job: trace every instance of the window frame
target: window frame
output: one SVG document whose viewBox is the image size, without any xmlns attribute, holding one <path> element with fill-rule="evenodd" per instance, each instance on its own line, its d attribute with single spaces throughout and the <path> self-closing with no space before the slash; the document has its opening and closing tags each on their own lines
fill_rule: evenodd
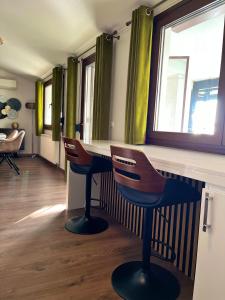
<svg viewBox="0 0 225 300">
<path fill-rule="evenodd" d="M 86 77 L 86 67 L 96 61 L 96 53 L 94 53 L 89 56 L 83 59 L 82 61 L 82 65 L 81 88 L 81 99 L 80 106 L 81 104 L 80 115 L 80 139 L 83 140 L 84 126 L 83 121 L 84 123 L 84 115 L 85 99 L 85 95 Z"/>
<path fill-rule="evenodd" d="M 211 152 L 225 154 L 225 136 L 224 131 L 225 109 L 225 83 L 225 58 L 225 27 L 224 30 L 221 62 L 219 86 L 218 97 L 218 104 L 215 129 L 215 134 L 211 135 L 201 134 L 197 135 L 189 133 L 179 133 L 160 131 L 154 131 L 154 126 L 156 103 L 158 75 L 160 60 L 161 30 L 164 26 L 189 14 L 197 10 L 215 2 L 215 0 L 184 0 L 166 11 L 158 15 L 154 19 L 154 26 L 152 46 L 151 75 L 149 94 L 149 102 L 148 119 L 146 141 L 147 144 L 157 145 L 195 150 L 207 152 Z"/>
<path fill-rule="evenodd" d="M 44 82 L 44 86 L 43 99 L 43 128 L 46 130 L 52 130 L 52 125 L 49 125 L 45 124 L 45 88 L 50 85 L 52 85 L 52 79 L 47 80 L 49 81 Z"/>
</svg>

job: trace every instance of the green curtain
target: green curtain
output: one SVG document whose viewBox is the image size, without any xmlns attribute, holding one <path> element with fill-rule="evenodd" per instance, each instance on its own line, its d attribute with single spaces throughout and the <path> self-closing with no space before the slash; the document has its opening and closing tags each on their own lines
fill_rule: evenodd
<svg viewBox="0 0 225 300">
<path fill-rule="evenodd" d="M 73 57 L 69 57 L 67 67 L 68 65 L 67 74 L 67 100 L 66 121 L 66 137 L 73 138 L 75 137 L 75 131 L 76 117 L 77 97 L 77 77 L 78 63 L 78 59 Z"/>
<path fill-rule="evenodd" d="M 36 135 L 39 136 L 43 133 L 43 98 L 44 86 L 42 81 L 38 80 L 35 84 L 35 119 L 36 131 Z"/>
<path fill-rule="evenodd" d="M 63 90 L 63 68 L 62 66 L 58 66 L 53 69 L 52 86 L 52 140 L 55 141 L 59 141 L 60 139 L 60 129 L 61 131 L 60 124 L 60 120 L 62 108 Z"/>
<path fill-rule="evenodd" d="M 100 140 L 108 139 L 109 133 L 109 120 L 110 106 L 111 84 L 112 63 L 113 47 L 113 40 L 111 36 L 105 33 L 104 32 L 101 36 L 97 37 L 96 46 L 96 53 L 95 72 L 94 93 L 93 116 L 93 126 L 92 139 Z"/>
<path fill-rule="evenodd" d="M 132 23 L 130 47 L 127 90 L 126 106 L 125 129 L 125 142 L 132 144 L 144 144 L 146 136 L 147 117 L 148 109 L 148 101 L 150 78 L 150 67 L 152 43 L 153 21 L 153 15 L 149 13 L 150 9 L 146 6 L 142 6 L 132 12 Z"/>
</svg>

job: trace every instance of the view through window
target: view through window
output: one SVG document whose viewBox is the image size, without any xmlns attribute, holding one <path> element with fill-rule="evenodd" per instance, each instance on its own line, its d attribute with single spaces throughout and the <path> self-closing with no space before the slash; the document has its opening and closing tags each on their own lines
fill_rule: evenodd
<svg viewBox="0 0 225 300">
<path fill-rule="evenodd" d="M 95 62 L 91 62 L 93 63 L 87 65 L 85 68 L 85 85 L 84 104 L 84 127 L 83 138 L 85 142 L 90 141 L 92 137 L 93 119 L 93 107 L 94 91 L 94 87 L 95 67 Z"/>
<path fill-rule="evenodd" d="M 215 131 L 218 97 L 218 91 L 220 74 L 223 40 L 225 5 L 204 12 L 198 13 L 173 24 L 163 27 L 161 34 L 161 46 L 160 67 L 157 91 L 157 101 L 155 114 L 154 131 L 177 132 L 213 135 Z"/>
<path fill-rule="evenodd" d="M 47 127 L 51 127 L 52 123 L 52 84 L 49 82 L 47 82 L 44 87 L 44 126 Z"/>
</svg>

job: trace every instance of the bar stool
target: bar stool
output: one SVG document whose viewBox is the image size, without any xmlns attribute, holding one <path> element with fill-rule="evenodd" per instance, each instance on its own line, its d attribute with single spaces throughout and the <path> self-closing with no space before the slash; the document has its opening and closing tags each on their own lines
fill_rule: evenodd
<svg viewBox="0 0 225 300">
<path fill-rule="evenodd" d="M 112 170 L 112 165 L 110 160 L 107 160 L 101 157 L 91 155 L 84 149 L 79 141 L 74 139 L 64 138 L 64 145 L 66 154 L 66 158 L 70 161 L 70 167 L 72 171 L 79 174 L 86 175 L 86 193 L 85 212 L 83 216 L 79 217 L 74 217 L 70 219 L 66 222 L 65 227 L 70 232 L 84 235 L 91 234 L 96 234 L 101 232 L 107 229 L 108 225 L 107 221 L 101 218 L 91 216 L 90 212 L 91 206 L 91 193 L 92 179 L 92 175 L 96 173 L 107 172 Z"/>
<path fill-rule="evenodd" d="M 133 300 L 145 300 L 149 299 L 156 300 L 173 300 L 177 298 L 180 292 L 180 287 L 178 281 L 170 272 L 156 264 L 150 263 L 152 235 L 153 213 L 153 209 L 180 203 L 196 201 L 200 200 L 200 193 L 184 182 L 169 178 L 165 178 L 157 172 L 144 154 L 140 151 L 111 146 L 111 151 L 114 177 L 117 184 L 118 191 L 127 201 L 136 205 L 144 208 L 143 233 L 143 240 L 142 261 L 134 261 L 123 264 L 117 267 L 112 274 L 112 284 L 114 289 L 122 299 Z"/>
</svg>

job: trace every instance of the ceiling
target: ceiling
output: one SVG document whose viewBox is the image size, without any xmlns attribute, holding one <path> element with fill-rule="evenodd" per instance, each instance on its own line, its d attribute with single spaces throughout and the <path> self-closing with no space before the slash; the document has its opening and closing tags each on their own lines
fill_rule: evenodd
<svg viewBox="0 0 225 300">
<path fill-rule="evenodd" d="M 110 32 L 125 25 L 125 21 L 130 19 L 133 8 L 141 4 L 148 4 L 155 5 L 160 0 L 139 1 L 141 0 L 46 0 L 40 0 L 36 1 L 30 0 L 0 0 L 0 36 L 4 41 L 4 45 L 0 47 L 0 68 L 13 73 L 33 77 L 40 77 L 48 71 L 55 65 L 64 63 L 68 55 L 76 53 L 88 42 L 92 41 L 92 46 L 97 35 L 104 31 Z"/>
</svg>

